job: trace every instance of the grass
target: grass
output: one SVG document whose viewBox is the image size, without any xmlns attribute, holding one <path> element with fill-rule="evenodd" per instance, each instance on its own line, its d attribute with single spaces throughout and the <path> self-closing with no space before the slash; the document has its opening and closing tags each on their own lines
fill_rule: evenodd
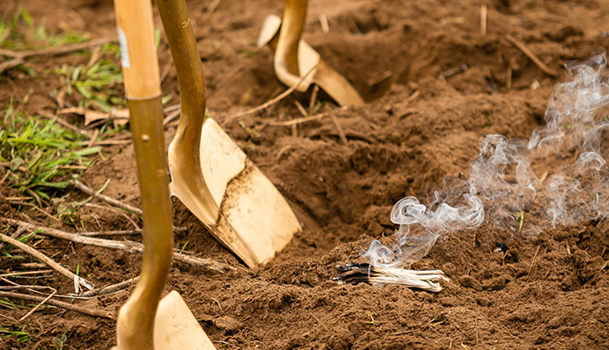
<svg viewBox="0 0 609 350">
<path fill-rule="evenodd" d="M 78 32 L 71 31 L 63 32 L 56 34 L 50 32 L 46 27 L 45 20 L 38 25 L 35 24 L 29 12 L 21 6 L 17 10 L 14 14 L 4 13 L 0 19 L 0 48 L 15 50 L 32 50 L 52 47 L 84 42 L 90 38 L 86 35 Z"/>
<path fill-rule="evenodd" d="M 43 117 L 27 115 L 23 110 L 14 109 L 12 103 L 5 112 L 3 120 L 3 127 L 0 131 L 0 163 L 10 169 L 8 184 L 26 196 L 31 196 L 40 206 L 44 202 L 48 202 L 60 190 L 67 188 L 71 179 L 75 178 L 93 162 L 87 156 L 101 152 L 101 147 L 83 147 L 80 142 L 83 137 L 74 131 L 66 129 Z"/>
<path fill-rule="evenodd" d="M 26 332 L 24 330 L 25 326 L 20 329 L 16 330 L 11 330 L 1 327 L 0 328 L 0 333 L 4 334 L 3 338 L 7 338 L 14 337 L 19 341 L 23 343 L 26 343 L 32 340 L 32 336 L 31 336 Z"/>
<path fill-rule="evenodd" d="M 522 232 L 521 231 L 523 227 L 524 221 L 524 211 L 522 211 L 520 212 L 519 221 L 519 227 L 518 232 Z"/>
<path fill-rule="evenodd" d="M 112 107 L 118 105 L 124 106 L 125 102 L 122 91 L 122 75 L 121 68 L 113 61 L 107 58 L 103 58 L 90 66 L 84 65 L 73 67 L 65 65 L 54 71 L 62 76 L 62 83 L 64 84 L 69 96 L 75 96 L 76 91 L 81 98 L 77 98 L 79 102 L 79 107 L 89 108 L 94 106 L 103 111 L 109 113 Z"/>
</svg>

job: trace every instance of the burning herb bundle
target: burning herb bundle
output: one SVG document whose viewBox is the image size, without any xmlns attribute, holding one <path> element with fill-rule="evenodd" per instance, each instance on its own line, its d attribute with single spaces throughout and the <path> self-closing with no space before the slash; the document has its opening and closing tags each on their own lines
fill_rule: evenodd
<svg viewBox="0 0 609 350">
<path fill-rule="evenodd" d="M 341 283 L 346 283 L 353 284 L 366 283 L 374 286 L 391 285 L 403 285 L 410 288 L 414 288 L 434 292 L 439 292 L 442 288 L 439 282 L 448 281 L 441 270 L 434 270 L 418 271 L 387 267 L 373 267 L 369 264 L 363 264 L 348 264 L 336 266 L 337 270 L 342 273 L 333 279 Z"/>
</svg>

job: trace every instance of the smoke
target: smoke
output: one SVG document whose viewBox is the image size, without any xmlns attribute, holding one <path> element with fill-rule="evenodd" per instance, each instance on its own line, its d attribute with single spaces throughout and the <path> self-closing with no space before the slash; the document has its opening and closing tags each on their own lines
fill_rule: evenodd
<svg viewBox="0 0 609 350">
<path fill-rule="evenodd" d="M 529 140 L 521 139 L 509 139 L 501 135 L 492 134 L 481 138 L 478 157 L 471 163 L 469 179 L 457 182 L 446 179 L 443 190 L 434 192 L 434 200 L 424 205 L 415 197 L 405 197 L 394 205 L 391 212 L 391 221 L 400 226 L 393 238 L 393 245 L 387 246 L 375 239 L 363 255 L 374 267 L 397 267 L 412 264 L 425 256 L 440 236 L 459 231 L 473 229 L 487 224 L 514 234 L 520 231 L 518 221 L 523 213 L 539 209 L 542 213 L 538 227 L 570 225 L 580 221 L 604 218 L 609 212 L 609 170 L 606 164 L 604 144 L 609 126 L 609 85 L 606 53 L 604 49 L 599 49 L 585 62 L 570 62 L 564 65 L 573 77 L 571 81 L 559 84 L 548 102 L 544 126 L 534 130 Z M 528 232 L 529 235 L 538 234 L 538 230 Z"/>
</svg>

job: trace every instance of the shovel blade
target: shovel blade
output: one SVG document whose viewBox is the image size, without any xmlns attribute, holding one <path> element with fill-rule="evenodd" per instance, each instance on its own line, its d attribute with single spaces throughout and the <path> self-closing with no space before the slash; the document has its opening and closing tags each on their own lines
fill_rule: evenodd
<svg viewBox="0 0 609 350">
<path fill-rule="evenodd" d="M 200 149 L 200 158 L 204 179 L 221 212 L 216 222 L 215 233 L 221 241 L 250 267 L 268 262 L 289 243 L 295 233 L 301 230 L 300 224 L 288 203 L 270 180 L 253 163 L 238 146 L 213 119 L 207 118 L 203 126 Z"/>
<path fill-rule="evenodd" d="M 157 310 L 154 326 L 154 346 L 155 350 L 215 350 L 215 346 L 205 333 L 184 301 L 176 291 L 173 291 L 160 301 Z"/>
<path fill-rule="evenodd" d="M 365 103 L 363 99 L 350 83 L 340 74 L 322 60 L 320 60 L 314 78 L 315 83 L 341 106 L 347 106 L 351 105 L 356 106 L 360 106 Z"/>
<path fill-rule="evenodd" d="M 321 59 L 319 53 L 303 40 L 300 40 L 298 47 L 298 58 L 299 76 L 295 76 L 287 71 L 285 62 L 283 62 L 283 57 L 278 57 L 274 62 L 274 69 L 279 80 L 287 86 L 293 86 L 300 83 L 296 90 L 300 92 L 306 92 L 312 83 L 319 85 L 325 92 L 341 106 L 346 106 L 350 105 L 359 106 L 365 103 L 363 99 L 351 84 L 339 73 Z M 268 44 L 272 51 L 275 52 L 275 47 L 281 25 L 281 18 L 275 15 L 269 14 L 263 23 L 258 40 L 258 48 Z M 308 78 L 301 82 L 302 77 L 309 72 L 311 72 Z"/>
</svg>

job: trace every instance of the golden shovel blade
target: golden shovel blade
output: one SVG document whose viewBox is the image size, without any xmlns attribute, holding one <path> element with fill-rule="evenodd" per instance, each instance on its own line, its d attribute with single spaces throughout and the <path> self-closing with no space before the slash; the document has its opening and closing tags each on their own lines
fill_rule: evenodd
<svg viewBox="0 0 609 350">
<path fill-rule="evenodd" d="M 296 89 L 301 92 L 306 92 L 310 85 L 314 83 L 318 85 L 341 106 L 348 105 L 360 106 L 364 104 L 364 100 L 348 81 L 343 76 L 322 60 L 319 54 L 311 46 L 301 39 L 298 45 L 298 60 L 299 76 L 290 73 L 286 68 L 283 55 L 276 56 L 274 60 L 274 70 L 279 80 L 284 84 L 291 87 L 299 83 L 305 74 L 313 78 L 304 79 Z M 274 53 L 277 43 L 282 22 L 280 17 L 270 13 L 266 18 L 263 24 L 258 40 L 257 44 L 259 48 L 268 45 Z"/>
<path fill-rule="evenodd" d="M 212 342 L 202 328 L 180 295 L 176 291 L 172 291 L 160 301 L 158 306 L 154 324 L 154 350 L 175 350 L 179 349 L 188 350 L 214 350 L 216 349 Z"/>
<path fill-rule="evenodd" d="M 213 119 L 207 118 L 202 127 L 199 147 L 200 171 L 174 171 L 174 169 L 185 169 L 193 164 L 181 164 L 190 161 L 182 153 L 182 148 L 169 146 L 169 162 L 172 173 L 171 191 L 173 195 L 179 198 L 193 214 L 198 217 L 219 241 L 251 267 L 268 262 L 289 243 L 295 233 L 301 230 L 300 224 L 290 206 L 275 186 Z M 201 173 L 204 179 L 198 179 Z"/>
</svg>

